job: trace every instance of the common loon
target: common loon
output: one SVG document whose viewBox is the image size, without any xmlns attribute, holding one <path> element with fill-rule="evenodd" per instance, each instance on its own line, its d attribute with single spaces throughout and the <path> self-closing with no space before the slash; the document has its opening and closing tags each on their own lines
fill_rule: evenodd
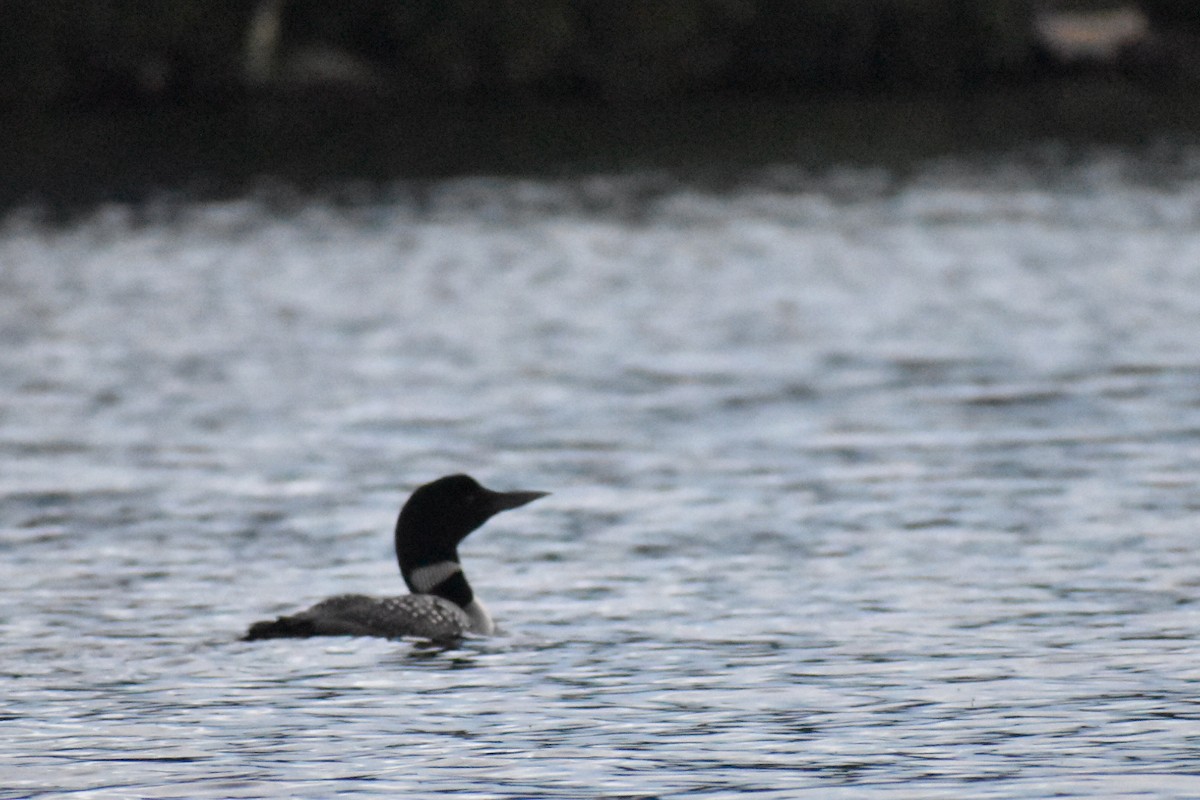
<svg viewBox="0 0 1200 800">
<path fill-rule="evenodd" d="M 471 477 L 461 474 L 443 477 L 416 489 L 401 509 L 395 528 L 395 548 L 402 576 L 412 595 L 379 598 L 354 594 L 333 596 L 303 611 L 252 624 L 243 640 L 334 635 L 397 637 L 409 636 L 442 641 L 458 639 L 466 633 L 491 635 L 495 626 L 485 607 L 475 597 L 458 560 L 457 545 L 496 513 L 522 506 L 549 493 L 534 491 L 495 492 L 484 487 Z"/>
</svg>

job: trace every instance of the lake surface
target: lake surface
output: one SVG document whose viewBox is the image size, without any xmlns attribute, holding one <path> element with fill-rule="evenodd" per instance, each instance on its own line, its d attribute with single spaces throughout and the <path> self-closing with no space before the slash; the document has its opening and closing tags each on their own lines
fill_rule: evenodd
<svg viewBox="0 0 1200 800">
<path fill-rule="evenodd" d="M 1200 797 L 1200 149 L 1162 147 L 1133 154 L 1046 147 L 1016 156 L 928 160 L 902 173 L 879 169 L 758 169 L 718 188 L 652 173 L 535 180 L 484 178 L 397 184 L 350 205 L 268 191 L 236 201 L 103 207 L 57 227 L 22 209 L 0 223 L 0 797 L 942 798 Z M 339 592 L 402 593 L 389 539 L 395 511 L 412 487 L 448 472 L 469 472 L 494 489 L 543 489 L 554 495 L 495 519 L 463 544 L 464 566 L 504 632 L 451 650 L 379 639 L 237 642 L 248 624 Z"/>
</svg>

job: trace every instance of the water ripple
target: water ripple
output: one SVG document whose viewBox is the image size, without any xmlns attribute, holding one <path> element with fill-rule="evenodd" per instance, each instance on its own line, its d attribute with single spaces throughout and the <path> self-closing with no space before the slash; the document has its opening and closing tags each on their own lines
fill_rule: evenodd
<svg viewBox="0 0 1200 800">
<path fill-rule="evenodd" d="M 550 180 L 470 179 L 393 192 L 372 208 L 344 209 L 314 198 L 283 210 L 253 198 L 146 216 L 116 205 L 58 229 L 16 213 L 0 225 L 0 653 L 3 668 L 1 798 L 453 796 L 511 798 L 1191 796 L 1200 768 L 1196 518 L 1200 467 L 1200 244 L 1195 153 L 1171 163 L 1096 151 L 1075 159 L 941 160 L 901 177 L 868 170 L 764 170 L 719 193 L 652 176 Z M 555 494 L 518 516 L 497 518 L 462 548 L 473 581 L 499 619 L 504 635 L 448 648 L 372 640 L 236 642 L 247 623 L 340 591 L 400 592 L 388 534 L 396 506 L 410 487 L 440 473 L 466 470 L 495 485 L 544 487 Z"/>
</svg>

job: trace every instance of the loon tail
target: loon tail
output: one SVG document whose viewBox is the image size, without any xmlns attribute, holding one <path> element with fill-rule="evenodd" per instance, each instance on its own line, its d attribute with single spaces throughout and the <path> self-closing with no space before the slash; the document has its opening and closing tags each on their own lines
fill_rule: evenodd
<svg viewBox="0 0 1200 800">
<path fill-rule="evenodd" d="M 251 641 L 276 638 L 303 638 L 317 635 L 315 620 L 301 616 L 281 616 L 274 620 L 266 620 L 253 623 L 241 641 Z"/>
</svg>

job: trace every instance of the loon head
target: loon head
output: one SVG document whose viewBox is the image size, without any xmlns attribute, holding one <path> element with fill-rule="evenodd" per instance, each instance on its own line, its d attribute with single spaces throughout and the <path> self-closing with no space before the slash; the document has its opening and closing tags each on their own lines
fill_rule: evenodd
<svg viewBox="0 0 1200 800">
<path fill-rule="evenodd" d="M 468 535 L 497 513 L 524 505 L 549 493 L 534 491 L 495 492 L 484 487 L 471 477 L 459 474 L 441 478 L 416 489 L 400 511 L 395 530 L 395 549 L 403 577 L 411 592 L 439 595 L 463 608 L 483 632 L 491 633 L 491 620 L 475 598 L 458 562 L 457 545 Z"/>
</svg>

